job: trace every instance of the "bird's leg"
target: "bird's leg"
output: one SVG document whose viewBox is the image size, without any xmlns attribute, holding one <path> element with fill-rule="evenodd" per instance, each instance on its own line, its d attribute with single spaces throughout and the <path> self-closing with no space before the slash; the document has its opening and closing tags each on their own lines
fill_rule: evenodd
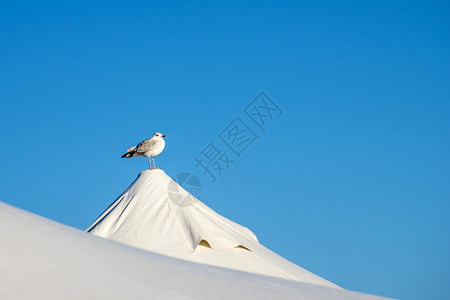
<svg viewBox="0 0 450 300">
<path fill-rule="evenodd" d="M 151 165 L 151 161 L 150 157 L 148 157 L 149 167 L 149 169 L 152 169 Z"/>
<path fill-rule="evenodd" d="M 153 164 L 154 168 L 156 168 L 155 161 L 154 162 L 154 157 L 151 159 L 153 160 Z"/>
</svg>

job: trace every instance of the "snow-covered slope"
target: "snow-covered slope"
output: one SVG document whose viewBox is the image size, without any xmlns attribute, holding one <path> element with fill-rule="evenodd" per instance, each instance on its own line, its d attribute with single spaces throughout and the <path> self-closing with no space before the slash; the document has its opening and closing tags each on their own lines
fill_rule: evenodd
<svg viewBox="0 0 450 300">
<path fill-rule="evenodd" d="M 24 211 L 0 202 L 0 299 L 316 299 L 381 299 L 381 298 L 349 291 L 269 277 L 193 263 L 141 250 L 108 240 L 100 238 Z"/>
<path fill-rule="evenodd" d="M 160 169 L 141 171 L 138 177 L 98 219 L 86 230 L 96 235 L 147 250 L 174 257 L 200 263 L 223 267 L 302 282 L 337 288 L 334 284 L 292 263 L 261 245 L 254 234 L 248 229 L 225 218 L 212 210 L 181 187 Z"/>
</svg>

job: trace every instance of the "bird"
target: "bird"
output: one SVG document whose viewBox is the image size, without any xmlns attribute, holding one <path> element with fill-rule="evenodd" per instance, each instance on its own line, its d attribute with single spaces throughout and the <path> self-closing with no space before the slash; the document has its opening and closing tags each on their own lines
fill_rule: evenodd
<svg viewBox="0 0 450 300">
<path fill-rule="evenodd" d="M 144 140 L 137 145 L 138 146 L 133 146 L 127 149 L 127 153 L 123 154 L 121 158 L 128 158 L 141 156 L 148 157 L 149 165 L 149 169 L 156 168 L 154 157 L 158 155 L 162 152 L 165 147 L 165 143 L 164 139 L 166 136 L 158 132 L 153 134 L 153 136 L 149 139 Z M 152 168 L 151 163 L 151 159 L 153 162 L 153 168 Z"/>
</svg>

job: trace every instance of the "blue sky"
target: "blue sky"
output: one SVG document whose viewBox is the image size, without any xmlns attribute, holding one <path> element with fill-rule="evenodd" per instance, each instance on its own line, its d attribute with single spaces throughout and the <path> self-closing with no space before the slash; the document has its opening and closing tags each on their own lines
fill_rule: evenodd
<svg viewBox="0 0 450 300">
<path fill-rule="evenodd" d="M 449 299 L 450 207 L 450 91 L 450 6 L 443 1 L 375 2 L 358 1 L 328 2 L 301 1 L 171 2 L 98 2 L 86 1 L 8 2 L 0 3 L 0 128 L 0 200 L 83 230 L 148 166 L 145 158 L 119 159 L 127 148 L 159 131 L 167 135 L 165 151 L 155 161 L 170 177 L 182 172 L 194 173 L 204 185 L 201 200 L 221 214 L 252 229 L 263 244 L 301 266 L 348 289 L 405 299 Z M 194 159 L 212 140 L 235 160 L 214 183 L 195 164 Z M 238 116 L 259 137 L 238 157 L 222 143 L 218 136 Z M 282 109 L 283 114 L 268 121 L 264 132 L 244 114 L 244 109 L 262 90 Z"/>
</svg>

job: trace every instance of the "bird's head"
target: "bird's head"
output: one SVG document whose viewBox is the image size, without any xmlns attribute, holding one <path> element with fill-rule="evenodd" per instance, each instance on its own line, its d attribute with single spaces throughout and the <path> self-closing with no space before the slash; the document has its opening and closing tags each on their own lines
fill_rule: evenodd
<svg viewBox="0 0 450 300">
<path fill-rule="evenodd" d="M 157 132 L 158 133 L 154 133 L 153 137 L 157 137 L 164 138 L 167 136 L 163 135 L 162 134 Z"/>
</svg>

